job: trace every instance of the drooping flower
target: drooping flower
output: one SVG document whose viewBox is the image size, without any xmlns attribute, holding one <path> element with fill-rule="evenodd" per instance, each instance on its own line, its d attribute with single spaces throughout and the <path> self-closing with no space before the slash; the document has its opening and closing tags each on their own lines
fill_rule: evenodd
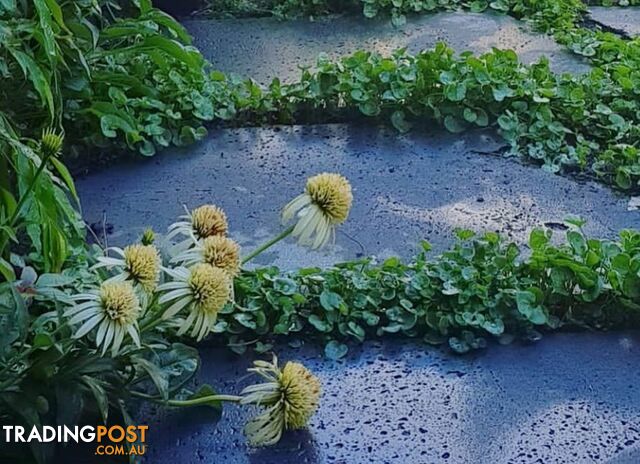
<svg viewBox="0 0 640 464">
<path fill-rule="evenodd" d="M 53 128 L 48 128 L 43 131 L 41 136 L 40 145 L 40 150 L 43 157 L 56 157 L 61 153 L 64 140 L 64 136 L 62 134 L 58 134 Z"/>
<path fill-rule="evenodd" d="M 170 239 L 178 235 L 182 235 L 199 240 L 214 236 L 226 236 L 228 229 L 228 224 L 226 215 L 222 209 L 214 205 L 205 204 L 180 217 L 181 220 L 169 226 L 167 238 Z"/>
<path fill-rule="evenodd" d="M 335 228 L 347 219 L 353 200 L 351 187 L 347 179 L 339 174 L 327 173 L 322 173 L 308 179 L 304 193 L 298 196 L 285 206 L 282 213 L 282 223 L 288 223 L 297 215 L 297 222 L 291 235 L 298 238 L 299 244 L 317 249 L 322 247 L 335 238 Z"/>
<path fill-rule="evenodd" d="M 103 282 L 100 287 L 85 293 L 76 295 L 71 298 L 78 303 L 64 313 L 69 319 L 69 325 L 83 323 L 74 333 L 74 338 L 81 338 L 97 327 L 95 342 L 98 348 L 102 347 L 103 356 L 110 346 L 112 356 L 116 356 L 127 333 L 136 345 L 140 346 L 137 321 L 141 311 L 139 300 L 130 282 Z"/>
<path fill-rule="evenodd" d="M 130 280 L 148 293 L 152 293 L 158 282 L 161 261 L 158 251 L 154 245 L 133 244 L 128 246 L 123 249 L 115 247 L 110 248 L 114 253 L 118 254 L 121 258 L 106 257 L 97 257 L 98 263 L 92 268 L 108 267 L 106 268 L 119 267 L 122 271 L 108 281 L 123 281 Z"/>
<path fill-rule="evenodd" d="M 205 337 L 212 329 L 216 322 L 218 313 L 230 298 L 230 280 L 228 274 L 223 270 L 204 263 L 198 263 L 190 269 L 182 267 L 164 270 L 175 280 L 158 285 L 158 292 L 165 292 L 158 300 L 159 304 L 172 303 L 163 313 L 163 319 L 171 319 L 184 309 L 188 315 L 179 323 L 178 335 L 182 335 L 191 329 L 190 336 L 199 340 Z"/>
<path fill-rule="evenodd" d="M 223 270 L 227 273 L 230 278 L 237 276 L 240 270 L 240 247 L 235 241 L 229 238 L 221 236 L 211 236 L 196 244 L 190 249 L 175 257 L 172 262 L 181 263 L 186 266 L 190 266 L 197 263 L 205 263 Z"/>
<path fill-rule="evenodd" d="M 248 369 L 264 378 L 267 382 L 247 387 L 241 393 L 240 404 L 253 404 L 266 409 L 263 413 L 249 421 L 245 428 L 245 432 L 252 446 L 269 446 L 279 441 L 284 430 L 291 430 L 304 428 L 317 409 L 320 400 L 321 386 L 319 379 L 315 376 L 302 364 L 295 362 L 287 362 L 283 368 L 279 369 L 277 359 L 274 354 L 272 362 L 254 361 L 254 368 Z"/>
</svg>

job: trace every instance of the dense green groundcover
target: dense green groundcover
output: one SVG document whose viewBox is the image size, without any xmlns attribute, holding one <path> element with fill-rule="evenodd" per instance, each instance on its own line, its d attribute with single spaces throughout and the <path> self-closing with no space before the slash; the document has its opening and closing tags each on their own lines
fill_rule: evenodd
<svg viewBox="0 0 640 464">
<path fill-rule="evenodd" d="M 74 295 L 100 280 L 90 267 L 105 250 L 88 248 L 73 179 L 62 160 L 78 160 L 87 165 L 131 151 L 148 157 L 170 145 L 184 145 L 205 137 L 208 122 L 234 126 L 271 123 L 317 122 L 367 117 L 390 122 L 400 131 L 436 122 L 453 133 L 477 127 L 495 127 L 511 145 L 511 152 L 554 172 L 587 174 L 628 192 L 640 191 L 640 41 L 581 26 L 585 5 L 577 0 L 447 0 L 300 0 L 228 1 L 225 8 L 258 5 L 267 13 L 308 16 L 362 7 L 366 17 L 385 14 L 400 26 L 408 14 L 456 8 L 500 11 L 528 21 L 592 63 L 592 72 L 578 76 L 553 74 L 546 61 L 523 66 L 512 51 L 495 50 L 480 56 L 456 54 L 444 44 L 412 56 L 401 50 L 388 57 L 361 51 L 335 62 L 322 57 L 294 83 L 273 82 L 266 87 L 216 71 L 190 43 L 190 37 L 179 24 L 144 0 L 0 0 L 0 273 L 5 280 L 0 285 L 0 424 L 71 424 L 94 412 L 105 421 L 114 414 L 129 422 L 128 400 L 134 396 L 174 406 L 177 399 L 208 396 L 210 386 L 194 392 L 187 388 L 199 365 L 197 350 L 186 345 L 160 317 L 167 306 L 152 298 L 150 311 L 140 316 L 140 345 L 106 357 L 95 346 L 95 337 L 77 337 L 66 313 Z M 584 237 L 581 221 L 572 220 L 564 245 L 553 245 L 547 230 L 533 230 L 526 251 L 492 233 L 474 238 L 471 231 L 459 231 L 457 244 L 440 256 L 430 257 L 426 241 L 420 254 L 406 264 L 394 257 L 378 264 L 368 259 L 321 269 L 291 271 L 263 268 L 241 272 L 235 280 L 235 304 L 226 305 L 215 326 L 218 339 L 238 352 L 250 347 L 266 352 L 278 336 L 324 342 L 327 357 L 339 358 L 347 352 L 346 341 L 390 334 L 419 337 L 430 343 L 446 343 L 459 352 L 484 346 L 488 340 L 535 339 L 544 331 L 568 328 L 602 329 L 637 326 L 640 306 L 640 233 L 624 230 L 616 241 Z M 26 463 L 25 449 L 1 449 L 2 459 Z M 41 462 L 50 458 L 51 448 L 32 446 L 33 457 Z M 219 401 L 199 400 L 217 408 Z"/>
<path fill-rule="evenodd" d="M 478 10 L 492 8 L 532 21 L 537 28 L 552 34 L 574 52 L 589 58 L 594 66 L 593 72 L 580 76 L 558 75 L 551 72 L 545 60 L 529 66 L 521 64 L 514 52 L 496 50 L 478 57 L 466 53 L 458 56 L 443 44 L 412 57 L 400 50 L 390 57 L 360 51 L 335 63 L 320 56 L 315 69 L 303 72 L 298 82 L 282 83 L 276 79 L 265 90 L 249 80 L 239 80 L 214 71 L 196 86 L 198 99 L 192 101 L 195 119 L 220 121 L 232 125 L 272 122 L 289 123 L 308 120 L 308 114 L 321 114 L 315 122 L 350 119 L 358 115 L 388 120 L 400 131 L 435 121 L 454 133 L 475 127 L 496 127 L 512 147 L 511 152 L 537 163 L 554 172 L 584 172 L 625 190 L 638 190 L 640 179 L 640 154 L 637 147 L 639 132 L 638 66 L 640 51 L 638 39 L 628 40 L 612 34 L 578 27 L 584 7 L 579 1 L 560 1 L 471 3 L 453 2 L 435 5 L 425 1 L 422 11 L 462 6 Z M 111 135 L 124 136 L 131 148 L 137 147 L 143 154 L 153 153 L 150 143 L 158 145 L 157 137 L 139 124 L 134 126 L 137 116 L 127 109 L 129 124 L 124 124 L 125 114 L 116 113 L 111 120 L 119 123 Z M 423 2 L 401 3 L 380 2 L 379 11 L 415 11 Z M 297 12 L 309 12 L 296 2 L 290 6 Z M 111 101 L 119 109 L 118 101 Z"/>
<path fill-rule="evenodd" d="M 314 71 L 305 71 L 299 82 L 287 85 L 274 81 L 265 93 L 251 88 L 249 92 L 230 83 L 231 90 L 217 94 L 223 97 L 249 94 L 249 100 L 220 99 L 223 110 L 218 117 L 260 119 L 266 116 L 285 122 L 297 121 L 302 110 L 321 107 L 325 116 L 358 110 L 363 116 L 387 118 L 400 131 L 407 131 L 411 126 L 436 121 L 454 133 L 473 127 L 495 126 L 512 146 L 511 152 L 538 163 L 553 172 L 585 172 L 625 190 L 638 190 L 640 183 L 640 154 L 637 147 L 638 135 L 640 75 L 638 71 L 640 56 L 640 40 L 622 38 L 610 33 L 580 27 L 586 6 L 578 0 L 459 1 L 405 0 L 334 1 L 328 0 L 275 0 L 261 6 L 285 16 L 297 16 L 339 11 L 361 5 L 365 16 L 372 17 L 382 13 L 390 14 L 395 23 L 401 25 L 405 20 L 405 14 L 460 8 L 476 11 L 495 10 L 532 22 L 537 29 L 554 35 L 557 40 L 579 55 L 589 58 L 594 68 L 589 74 L 578 76 L 558 75 L 551 72 L 545 60 L 529 66 L 521 65 L 513 52 L 496 50 L 478 57 L 467 53 L 457 56 L 443 44 L 412 57 L 400 49 L 391 58 L 365 52 L 358 52 L 334 64 L 321 56 Z M 215 79 L 225 79 L 220 73 L 215 73 Z"/>
<path fill-rule="evenodd" d="M 429 243 L 422 243 L 423 251 L 407 264 L 394 257 L 377 264 L 365 260 L 341 264 L 329 269 L 304 269 L 288 273 L 269 267 L 245 272 L 236 280 L 236 307 L 228 307 L 227 314 L 220 319 L 216 329 L 226 335 L 230 347 L 241 352 L 251 340 L 262 350 L 271 348 L 264 342 L 274 335 L 286 335 L 304 340 L 310 337 L 326 341 L 325 353 L 330 357 L 342 357 L 348 350 L 343 340 L 363 341 L 367 337 L 391 334 L 422 338 L 429 343 L 439 344 L 446 341 L 454 351 L 461 352 L 486 346 L 488 338 L 508 343 L 515 338 L 538 339 L 543 331 L 571 328 L 609 329 L 618 327 L 633 328 L 640 322 L 640 233 L 629 230 L 623 231 L 617 241 L 590 239 L 581 232 L 582 221 L 572 220 L 563 245 L 552 245 L 550 230 L 535 229 L 530 235 L 527 254 L 514 243 L 505 242 L 497 233 L 487 233 L 476 238 L 471 230 L 457 231 L 457 241 L 450 250 L 436 257 L 429 257 Z"/>
</svg>

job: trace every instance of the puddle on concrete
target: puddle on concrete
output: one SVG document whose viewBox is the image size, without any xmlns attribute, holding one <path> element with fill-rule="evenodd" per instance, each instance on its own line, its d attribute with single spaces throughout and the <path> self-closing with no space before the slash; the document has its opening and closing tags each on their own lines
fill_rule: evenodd
<svg viewBox="0 0 640 464">
<path fill-rule="evenodd" d="M 630 36 L 636 36 L 640 35 L 640 7 L 595 7 L 589 7 L 590 16 L 595 20 L 607 26 L 624 32 Z"/>
<path fill-rule="evenodd" d="M 491 132 L 469 132 L 456 136 L 440 130 L 419 130 L 402 137 L 389 128 L 348 125 L 324 125 L 214 130 L 204 142 L 183 150 L 171 149 L 151 159 L 125 164 L 77 180 L 85 218 L 90 223 L 101 223 L 104 214 L 114 229 L 108 239 L 111 245 L 122 245 L 136 238 L 149 225 L 161 232 L 183 212 L 183 203 L 192 208 L 209 201 L 224 207 L 230 219 L 232 235 L 248 250 L 280 231 L 279 212 L 286 203 L 302 191 L 307 177 L 323 171 L 340 172 L 350 179 L 354 189 L 354 205 L 348 221 L 339 230 L 335 247 L 322 252 L 309 252 L 287 241 L 258 259 L 259 264 L 273 263 L 286 268 L 314 265 L 325 266 L 337 261 L 371 255 L 383 257 L 393 254 L 410 256 L 417 251 L 419 240 L 428 239 L 438 251 L 450 246 L 454 229 L 461 227 L 480 231 L 499 231 L 510 239 L 525 243 L 531 229 L 546 224 L 560 224 L 569 214 L 589 218 L 586 231 L 598 237 L 612 236 L 625 227 L 640 228 L 640 214 L 629 209 L 629 199 L 596 182 L 580 182 L 497 156 L 477 154 L 499 148 L 501 144 Z"/>
<path fill-rule="evenodd" d="M 210 61 L 220 70 L 251 77 L 264 84 L 277 77 L 284 81 L 294 81 L 300 77 L 300 66 L 313 66 L 319 53 L 326 53 L 334 59 L 362 49 L 388 54 L 399 47 L 406 47 L 413 53 L 433 47 L 438 41 L 443 41 L 459 52 L 470 50 L 477 53 L 490 51 L 494 47 L 515 50 L 522 61 L 529 63 L 537 60 L 542 56 L 548 56 L 555 71 L 581 73 L 590 69 L 582 59 L 566 51 L 550 37 L 532 32 L 526 24 L 510 17 L 491 13 L 446 12 L 413 18 L 402 28 L 394 28 L 388 20 L 366 20 L 356 17 L 342 17 L 322 18 L 314 22 L 305 20 L 281 21 L 271 18 L 232 20 L 187 20 L 184 24 L 193 36 L 195 44 Z"/>
</svg>

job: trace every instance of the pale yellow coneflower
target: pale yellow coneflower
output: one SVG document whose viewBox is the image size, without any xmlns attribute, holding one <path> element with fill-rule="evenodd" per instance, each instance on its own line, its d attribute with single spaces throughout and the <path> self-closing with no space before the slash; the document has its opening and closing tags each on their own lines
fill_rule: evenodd
<svg viewBox="0 0 640 464">
<path fill-rule="evenodd" d="M 189 314 L 180 321 L 178 335 L 182 335 L 191 329 L 190 336 L 199 340 L 205 337 L 213 328 L 216 322 L 218 313 L 230 298 L 230 280 L 228 274 L 224 271 L 205 263 L 200 263 L 188 269 L 182 267 L 164 270 L 175 280 L 158 285 L 158 292 L 165 292 L 158 300 L 159 304 L 172 303 L 169 307 L 164 310 L 163 319 L 171 319 L 183 310 Z"/>
<path fill-rule="evenodd" d="M 258 361 L 253 362 L 255 367 L 249 370 L 263 377 L 267 382 L 245 388 L 241 393 L 240 404 L 253 404 L 265 408 L 265 412 L 249 421 L 245 428 L 245 432 L 249 441 L 252 446 L 269 446 L 279 441 L 284 430 L 291 430 L 304 428 L 317 409 L 320 400 L 321 386 L 319 379 L 315 376 L 302 364 L 295 362 L 287 362 L 283 368 L 279 368 L 275 354 L 272 362 Z"/>
<path fill-rule="evenodd" d="M 65 316 L 70 318 L 68 322 L 71 325 L 83 323 L 74 333 L 74 338 L 81 338 L 97 327 L 95 342 L 98 348 L 102 347 L 103 356 L 110 346 L 112 357 L 117 355 L 127 333 L 139 348 L 140 344 L 137 321 L 141 311 L 139 300 L 130 282 L 103 282 L 101 286 L 88 292 L 70 297 L 77 302 L 74 306 L 65 312 Z"/>
<path fill-rule="evenodd" d="M 330 173 L 322 173 L 309 178 L 306 185 L 305 192 L 294 199 L 286 205 L 282 212 L 283 223 L 288 223 L 297 215 L 297 222 L 292 232 L 293 236 L 298 238 L 299 244 L 316 249 L 322 247 L 335 239 L 335 228 L 347 219 L 352 203 L 353 198 L 351 186 L 346 178 L 338 174 Z"/>
<path fill-rule="evenodd" d="M 213 236 L 226 236 L 228 231 L 228 224 L 225 212 L 220 208 L 214 205 L 209 204 L 205 204 L 189 212 L 185 215 L 181 216 L 179 221 L 169 226 L 168 230 L 167 239 L 171 239 L 178 235 L 187 236 L 186 240 L 177 245 L 178 249 L 182 250 L 192 243 Z"/>
<path fill-rule="evenodd" d="M 229 238 L 221 236 L 211 236 L 196 244 L 190 249 L 173 258 L 172 262 L 188 266 L 198 263 L 205 263 L 223 270 L 227 273 L 230 278 L 236 277 L 240 271 L 240 247 L 235 241 Z"/>
<path fill-rule="evenodd" d="M 161 261 L 158 251 L 154 245 L 133 244 L 128 246 L 123 249 L 115 247 L 109 249 L 121 257 L 115 258 L 106 256 L 97 258 L 98 262 L 93 268 L 108 267 L 106 268 L 117 267 L 122 271 L 107 281 L 123 281 L 130 280 L 147 293 L 152 293 L 158 282 Z"/>
</svg>

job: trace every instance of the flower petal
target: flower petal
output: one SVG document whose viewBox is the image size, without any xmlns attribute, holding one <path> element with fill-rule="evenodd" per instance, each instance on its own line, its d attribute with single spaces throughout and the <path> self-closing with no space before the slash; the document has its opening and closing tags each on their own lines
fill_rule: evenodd
<svg viewBox="0 0 640 464">
<path fill-rule="evenodd" d="M 178 300 L 165 310 L 162 316 L 162 319 L 165 320 L 172 318 L 174 316 L 192 301 L 192 299 L 189 295 L 189 297 L 185 297 Z"/>
<path fill-rule="evenodd" d="M 90 307 L 99 307 L 99 302 L 97 302 L 93 300 L 79 304 L 73 306 L 64 312 L 64 316 L 66 317 L 70 317 L 77 313 Z"/>
<path fill-rule="evenodd" d="M 111 320 L 108 321 L 108 326 L 105 337 L 103 342 L 103 346 L 102 355 L 104 356 L 113 339 L 115 326 L 115 322 Z"/>
<path fill-rule="evenodd" d="M 123 340 L 125 331 L 122 325 L 118 324 L 115 324 L 114 340 L 111 351 L 112 357 L 116 357 L 118 353 Z"/>
<path fill-rule="evenodd" d="M 141 346 L 139 335 L 137 329 L 137 327 L 132 324 L 128 325 L 127 326 L 127 331 L 137 347 Z"/>
<path fill-rule="evenodd" d="M 282 223 L 288 223 L 294 217 L 297 212 L 306 206 L 311 203 L 311 199 L 309 195 L 305 194 L 301 194 L 295 198 L 284 207 L 281 215 Z"/>
<path fill-rule="evenodd" d="M 73 317 L 69 319 L 68 323 L 72 325 L 76 324 L 89 318 L 94 315 L 102 314 L 98 306 L 92 306 L 85 309 L 76 313 Z"/>
<path fill-rule="evenodd" d="M 192 292 L 190 288 L 180 288 L 182 289 L 173 290 L 162 295 L 158 300 L 159 303 L 162 304 L 180 297 L 188 295 Z"/>
<path fill-rule="evenodd" d="M 107 329 L 109 325 L 109 320 L 103 320 L 99 326 L 97 331 L 96 338 L 96 345 L 100 347 L 102 343 L 106 334 Z"/>
<path fill-rule="evenodd" d="M 183 335 L 191 326 L 197 314 L 196 310 L 191 312 L 187 318 L 181 325 L 179 330 L 176 335 Z"/>
<path fill-rule="evenodd" d="M 84 323 L 73 336 L 75 338 L 80 338 L 86 334 L 91 330 L 105 317 L 103 313 L 98 313 L 93 316 Z"/>
</svg>

